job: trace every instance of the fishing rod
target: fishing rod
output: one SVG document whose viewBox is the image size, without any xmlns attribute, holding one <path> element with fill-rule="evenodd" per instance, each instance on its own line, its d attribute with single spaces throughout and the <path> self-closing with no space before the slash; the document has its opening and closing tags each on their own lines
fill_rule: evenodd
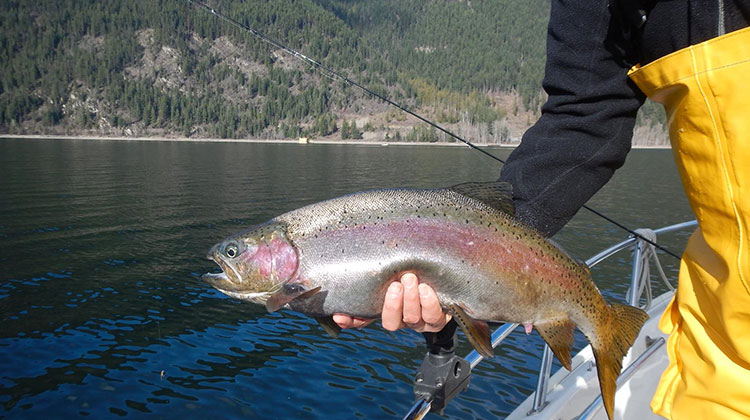
<svg viewBox="0 0 750 420">
<path fill-rule="evenodd" d="M 320 62 L 297 51 L 253 28 L 219 12 L 210 6 L 198 0 L 187 0 L 188 3 L 196 5 L 222 20 L 251 34 L 257 38 L 309 64 L 313 67 L 323 72 L 328 78 L 340 80 L 351 86 L 355 86 L 368 94 L 381 100 L 412 116 L 434 128 L 463 143 L 475 150 L 505 165 L 505 160 L 477 146 L 471 142 L 434 122 L 420 115 L 400 104 L 374 91 L 327 66 Z M 652 245 L 679 260 L 681 257 L 664 247 L 641 235 L 602 213 L 584 204 L 583 208 L 611 223 L 635 237 Z"/>
</svg>

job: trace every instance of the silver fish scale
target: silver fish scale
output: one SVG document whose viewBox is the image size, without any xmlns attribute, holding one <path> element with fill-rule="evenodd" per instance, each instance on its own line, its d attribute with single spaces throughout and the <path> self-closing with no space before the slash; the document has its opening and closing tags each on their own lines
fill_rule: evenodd
<svg viewBox="0 0 750 420">
<path fill-rule="evenodd" d="M 294 301 L 289 306 L 302 312 L 319 315 L 344 312 L 357 316 L 374 317 L 379 314 L 386 289 L 391 281 L 404 271 L 415 271 L 420 277 L 420 281 L 433 285 L 444 307 L 455 302 L 457 296 L 476 307 L 510 306 L 520 298 L 511 287 L 507 293 L 507 299 L 497 295 L 505 289 L 501 286 L 489 294 L 486 286 L 497 281 L 478 267 L 472 267 L 456 253 L 450 237 L 426 243 L 420 239 L 418 230 L 433 225 L 439 229 L 445 228 L 447 220 L 455 226 L 470 225 L 474 227 L 496 224 L 505 227 L 498 234 L 512 233 L 517 225 L 505 214 L 481 202 L 446 189 L 430 190 L 395 189 L 362 192 L 307 206 L 279 216 L 274 220 L 287 226 L 287 235 L 298 251 L 300 264 L 298 271 L 299 278 L 308 282 L 311 289 L 320 285 L 322 292 L 308 299 Z M 372 230 L 382 226 L 388 233 L 377 237 Z M 403 230 L 393 231 L 388 229 L 396 225 Z"/>
</svg>

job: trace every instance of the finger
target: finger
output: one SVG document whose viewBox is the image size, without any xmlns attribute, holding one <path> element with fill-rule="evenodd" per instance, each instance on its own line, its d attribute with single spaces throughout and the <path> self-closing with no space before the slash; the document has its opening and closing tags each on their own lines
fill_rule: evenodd
<svg viewBox="0 0 750 420">
<path fill-rule="evenodd" d="M 362 328 L 368 325 L 375 320 L 371 319 L 366 319 L 362 318 L 354 317 L 344 314 L 334 314 L 333 319 L 336 324 L 343 329 L 352 328 Z"/>
<path fill-rule="evenodd" d="M 403 327 L 402 319 L 403 315 L 403 285 L 399 282 L 392 282 L 387 291 L 383 305 L 382 316 L 381 314 L 383 328 L 390 331 L 395 331 Z"/>
<path fill-rule="evenodd" d="M 333 318 L 333 320 L 340 328 L 344 329 L 351 328 L 353 327 L 354 319 L 353 317 L 343 314 L 334 314 L 332 318 Z"/>
<path fill-rule="evenodd" d="M 413 273 L 407 273 L 401 276 L 401 283 L 403 286 L 403 322 L 411 328 L 419 330 L 422 326 L 422 312 L 418 287 L 418 279 Z"/>
<path fill-rule="evenodd" d="M 355 328 L 363 328 L 368 325 L 375 320 L 371 319 L 369 319 L 354 317 L 352 317 L 353 321 L 352 322 L 352 327 Z"/>
<path fill-rule="evenodd" d="M 425 324 L 423 331 L 432 332 L 440 331 L 447 323 L 451 319 L 450 315 L 444 313 L 434 289 L 426 284 L 421 284 L 418 286 L 422 312 L 422 319 Z"/>
</svg>

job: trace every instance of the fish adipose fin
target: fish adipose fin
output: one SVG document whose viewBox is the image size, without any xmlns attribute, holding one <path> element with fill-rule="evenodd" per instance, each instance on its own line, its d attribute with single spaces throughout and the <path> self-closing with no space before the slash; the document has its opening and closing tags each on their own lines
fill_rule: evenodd
<svg viewBox="0 0 750 420">
<path fill-rule="evenodd" d="M 456 304 L 452 304 L 448 308 L 453 317 L 461 328 L 469 341 L 479 354 L 486 358 L 494 356 L 489 327 L 485 322 L 476 320 L 469 316 L 463 308 Z"/>
<path fill-rule="evenodd" d="M 447 189 L 481 202 L 495 209 L 513 216 L 515 212 L 511 184 L 504 182 L 494 181 L 496 182 L 471 182 L 455 185 Z"/>
<path fill-rule="evenodd" d="M 603 337 L 591 342 L 596 363 L 598 375 L 604 406 L 610 420 L 614 417 L 614 400 L 616 389 L 616 380 L 622 370 L 622 359 L 634 342 L 642 326 L 649 316 L 640 309 L 628 305 L 612 304 L 609 323 L 606 327 Z"/>
<path fill-rule="evenodd" d="M 337 325 L 334 321 L 332 316 L 328 316 L 326 317 L 315 317 L 315 318 L 327 334 L 334 338 L 338 338 L 342 328 Z"/>
<path fill-rule="evenodd" d="M 574 332 L 575 324 L 569 319 L 565 319 L 537 322 L 534 325 L 537 331 L 551 349 L 561 363 L 567 370 L 571 371 L 571 351 L 574 340 Z"/>
<path fill-rule="evenodd" d="M 274 312 L 281 308 L 288 303 L 295 299 L 302 298 L 307 298 L 317 293 L 321 290 L 320 286 L 313 289 L 308 289 L 302 285 L 297 283 L 287 283 L 282 286 L 280 290 L 268 298 L 266 302 L 266 307 L 268 312 Z"/>
</svg>

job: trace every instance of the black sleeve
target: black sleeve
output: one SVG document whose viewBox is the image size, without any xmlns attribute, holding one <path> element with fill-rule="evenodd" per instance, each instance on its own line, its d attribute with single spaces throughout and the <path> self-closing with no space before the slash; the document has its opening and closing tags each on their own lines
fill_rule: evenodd
<svg viewBox="0 0 750 420">
<path fill-rule="evenodd" d="M 627 77 L 627 71 L 637 55 L 626 40 L 618 19 L 611 16 L 607 0 L 553 0 L 547 38 L 547 61 L 543 88 L 550 97 L 542 108 L 542 117 L 524 135 L 520 146 L 512 152 L 501 174 L 501 180 L 513 184 L 517 218 L 548 236 L 552 235 L 574 216 L 580 207 L 609 180 L 616 169 L 622 166 L 629 151 L 636 113 L 646 98 Z"/>
</svg>

